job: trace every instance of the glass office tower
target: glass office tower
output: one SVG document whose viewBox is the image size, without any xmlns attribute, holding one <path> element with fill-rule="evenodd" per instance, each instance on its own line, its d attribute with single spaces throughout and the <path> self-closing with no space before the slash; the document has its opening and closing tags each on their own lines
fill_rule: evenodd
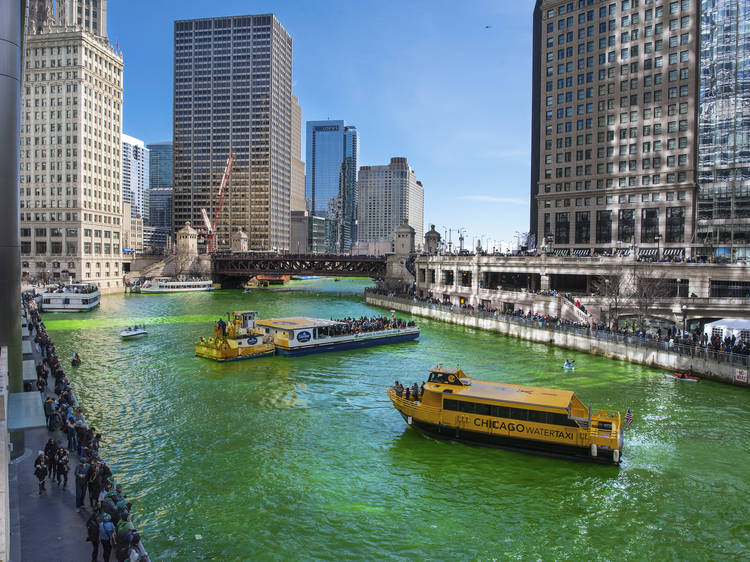
<svg viewBox="0 0 750 562">
<path fill-rule="evenodd" d="M 750 258 L 750 4 L 747 0 L 702 0 L 701 8 L 699 152 L 698 156 L 700 188 L 698 198 L 696 243 L 700 245 L 699 253 L 709 256 L 733 258 Z"/>
<path fill-rule="evenodd" d="M 326 218 L 326 243 L 328 252 L 348 252 L 356 238 L 357 196 L 357 183 L 359 148 L 358 130 L 353 126 L 347 126 L 344 121 L 327 121 L 307 121 L 307 153 L 306 196 L 308 211 L 314 216 Z"/>
<path fill-rule="evenodd" d="M 151 143 L 145 146 L 150 152 L 149 170 L 150 182 L 150 188 L 172 188 L 172 141 L 162 142 Z"/>
</svg>

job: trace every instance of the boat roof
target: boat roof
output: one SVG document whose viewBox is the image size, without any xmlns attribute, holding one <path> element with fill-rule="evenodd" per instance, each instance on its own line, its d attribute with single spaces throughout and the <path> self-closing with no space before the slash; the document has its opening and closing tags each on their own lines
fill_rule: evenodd
<svg viewBox="0 0 750 562">
<path fill-rule="evenodd" d="M 445 389 L 450 388 L 453 395 L 469 398 L 487 399 L 491 400 L 512 402 L 551 408 L 567 409 L 574 396 L 574 392 L 569 390 L 563 390 L 514 384 L 470 379 L 470 384 L 462 386 L 437 383 L 427 383 L 436 388 Z"/>
<path fill-rule="evenodd" d="M 310 329 L 318 327 L 322 327 L 338 325 L 342 324 L 342 322 L 316 318 L 306 317 L 287 317 L 283 318 L 274 318 L 258 320 L 257 323 L 258 326 L 280 329 Z"/>
<path fill-rule="evenodd" d="M 230 314 L 241 316 L 248 315 L 257 314 L 257 311 L 245 310 L 247 311 L 235 311 Z"/>
</svg>

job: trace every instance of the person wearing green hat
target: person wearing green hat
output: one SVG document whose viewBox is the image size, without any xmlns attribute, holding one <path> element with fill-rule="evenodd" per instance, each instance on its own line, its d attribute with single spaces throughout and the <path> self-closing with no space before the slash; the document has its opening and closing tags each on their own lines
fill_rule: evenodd
<svg viewBox="0 0 750 562">
<path fill-rule="evenodd" d="M 103 558 L 104 562 L 109 562 L 113 545 L 115 540 L 115 529 L 110 514 L 105 512 L 101 516 L 101 521 L 99 525 L 99 538 L 103 548 Z"/>
</svg>

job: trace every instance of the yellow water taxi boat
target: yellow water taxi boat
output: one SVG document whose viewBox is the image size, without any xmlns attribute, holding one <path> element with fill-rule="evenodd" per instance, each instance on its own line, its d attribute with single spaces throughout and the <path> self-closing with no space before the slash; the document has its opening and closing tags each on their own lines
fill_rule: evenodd
<svg viewBox="0 0 750 562">
<path fill-rule="evenodd" d="M 433 437 L 562 457 L 586 460 L 606 464 L 620 464 L 623 440 L 620 413 L 616 411 L 596 410 L 585 406 L 572 391 L 470 379 L 461 369 L 439 366 L 431 368 L 428 381 L 420 387 L 406 387 L 395 385 L 387 389 L 388 396 L 410 426 Z"/>
<path fill-rule="evenodd" d="M 199 342 L 195 342 L 195 355 L 219 361 L 228 361 L 260 357 L 274 354 L 275 346 L 271 339 L 256 328 L 257 311 L 241 311 L 227 314 L 228 322 L 221 319 L 214 324 L 214 336 L 207 338 L 201 337 Z"/>
</svg>

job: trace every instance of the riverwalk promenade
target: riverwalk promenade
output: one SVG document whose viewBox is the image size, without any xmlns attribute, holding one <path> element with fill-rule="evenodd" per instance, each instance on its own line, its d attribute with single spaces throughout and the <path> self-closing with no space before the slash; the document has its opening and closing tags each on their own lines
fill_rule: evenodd
<svg viewBox="0 0 750 562">
<path fill-rule="evenodd" d="M 43 450 L 48 439 L 57 437 L 59 446 L 64 446 L 62 431 L 51 432 L 46 428 L 26 430 L 24 436 L 25 446 L 22 454 L 10 462 L 8 478 L 10 493 L 10 550 L 13 562 L 44 560 L 92 560 L 92 543 L 86 540 L 87 533 L 86 522 L 94 510 L 90 507 L 88 497 L 81 508 L 77 511 L 75 493 L 76 488 L 74 471 L 80 459 L 74 450 L 69 451 L 70 465 L 67 486 L 59 486 L 54 479 L 47 480 L 45 492 L 39 493 L 39 482 L 34 473 L 34 464 L 39 452 Z M 41 365 L 43 361 L 39 345 L 34 341 L 38 332 L 29 316 L 29 328 L 24 330 L 24 347 L 28 352 L 24 358 L 33 360 L 34 366 Z M 141 543 L 136 546 L 138 562 L 149 561 L 148 555 Z M 48 386 L 44 393 L 45 397 L 57 398 Z M 41 399 L 40 393 L 34 389 L 32 392 Z M 101 559 L 102 547 L 100 543 L 99 550 Z M 116 558 L 113 548 L 112 559 Z"/>
<path fill-rule="evenodd" d="M 504 335 L 658 368 L 662 368 L 670 372 L 684 372 L 690 370 L 698 376 L 719 382 L 747 387 L 750 356 L 731 353 L 724 353 L 695 345 L 671 344 L 630 333 L 626 334 L 600 330 L 564 323 L 547 322 L 531 318 L 428 302 L 412 298 L 405 298 L 365 291 L 365 299 L 368 304 L 455 324 L 500 333 Z"/>
</svg>

